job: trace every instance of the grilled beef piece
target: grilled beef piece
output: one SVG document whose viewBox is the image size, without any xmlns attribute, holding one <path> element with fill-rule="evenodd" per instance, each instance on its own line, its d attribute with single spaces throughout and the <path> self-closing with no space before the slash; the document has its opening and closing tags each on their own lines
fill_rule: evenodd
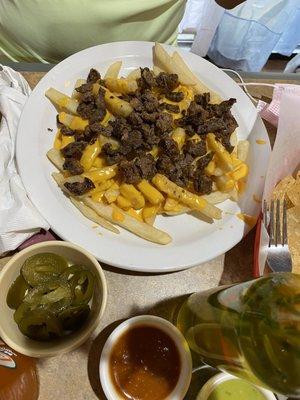
<svg viewBox="0 0 300 400">
<path fill-rule="evenodd" d="M 152 123 L 156 122 L 157 118 L 158 120 L 159 114 L 157 112 L 151 113 L 149 113 L 145 111 L 144 111 L 140 114 L 144 122 L 148 123 Z"/>
<path fill-rule="evenodd" d="M 178 186 L 186 186 L 188 182 L 189 176 L 188 165 L 183 155 L 179 156 L 176 161 L 172 160 L 167 154 L 161 154 L 156 163 L 157 170 L 161 173 L 168 177 L 171 181 L 175 182 Z"/>
<path fill-rule="evenodd" d="M 64 163 L 63 165 L 63 169 L 68 171 L 72 175 L 79 175 L 83 173 L 85 171 L 80 163 L 80 161 L 74 158 L 66 158 Z"/>
<path fill-rule="evenodd" d="M 180 109 L 178 105 L 171 104 L 167 103 L 161 103 L 160 105 L 160 109 L 170 111 L 168 112 L 176 113 L 180 113 Z"/>
<path fill-rule="evenodd" d="M 74 131 L 68 127 L 64 125 L 62 125 L 60 129 L 62 135 L 69 136 L 74 136 L 75 132 L 76 131 Z"/>
<path fill-rule="evenodd" d="M 161 72 L 156 78 L 156 84 L 159 89 L 164 93 L 168 93 L 171 92 L 179 85 L 178 76 L 177 74 L 170 74 L 163 72 Z"/>
<path fill-rule="evenodd" d="M 89 119 L 93 114 L 95 110 L 95 106 L 94 102 L 87 103 L 83 102 L 80 102 L 77 108 L 77 112 L 81 118 L 82 117 L 84 119 Z"/>
<path fill-rule="evenodd" d="M 88 143 L 85 141 L 76 141 L 74 142 L 69 144 L 61 149 L 61 151 L 62 155 L 66 158 L 74 158 L 78 160 L 81 158 L 83 151 L 87 145 Z"/>
<path fill-rule="evenodd" d="M 184 99 L 184 95 L 183 92 L 167 92 L 165 95 L 168 100 L 175 102 L 179 102 L 183 100 Z"/>
<path fill-rule="evenodd" d="M 178 157 L 180 152 L 177 144 L 172 138 L 166 135 L 160 140 L 159 145 L 160 150 L 161 148 L 162 153 L 166 155 L 171 159 L 173 160 L 177 158 L 175 157 Z"/>
<path fill-rule="evenodd" d="M 232 98 L 229 99 L 224 101 L 223 101 L 219 104 L 210 104 L 209 107 L 207 107 L 210 112 L 213 116 L 221 117 L 229 111 L 230 111 L 231 107 L 236 103 L 236 99 Z"/>
<path fill-rule="evenodd" d="M 210 194 L 212 191 L 212 186 L 213 182 L 211 178 L 204 174 L 203 175 L 203 170 L 200 169 L 196 170 L 194 174 L 193 185 L 196 192 L 202 195 L 206 194 Z"/>
<path fill-rule="evenodd" d="M 207 92 L 202 94 L 197 94 L 194 96 L 194 100 L 197 104 L 203 106 L 201 107 L 206 108 L 210 101 L 210 94 L 211 93 Z"/>
<path fill-rule="evenodd" d="M 95 186 L 91 179 L 85 177 L 83 181 L 84 182 L 73 182 L 75 183 L 66 182 L 64 185 L 70 192 L 78 196 L 82 195 L 88 192 L 94 188 L 95 188 Z"/>
<path fill-rule="evenodd" d="M 127 120 L 129 124 L 135 127 L 139 126 L 139 125 L 143 124 L 143 120 L 140 114 L 134 111 L 128 116 Z"/>
<path fill-rule="evenodd" d="M 92 68 L 89 73 L 87 78 L 87 82 L 89 83 L 92 82 L 90 83 L 95 83 L 99 80 L 101 79 L 100 73 L 95 69 Z"/>
<path fill-rule="evenodd" d="M 150 90 L 146 90 L 145 92 L 141 94 L 141 99 L 143 106 L 143 108 L 146 112 L 151 113 L 152 113 L 158 110 L 159 104 L 158 99 L 154 96 L 156 95 L 152 94 Z"/>
<path fill-rule="evenodd" d="M 187 140 L 182 149 L 185 154 L 189 154 L 193 157 L 196 157 L 205 155 L 207 150 L 206 149 L 206 142 L 203 140 L 196 142 L 198 141 L 192 140 Z"/>
<path fill-rule="evenodd" d="M 144 142 L 144 147 L 148 150 L 152 149 L 153 145 L 154 145 L 158 144 L 160 139 L 155 133 L 155 131 L 154 126 L 153 126 L 143 123 L 139 128 L 143 136 Z"/>
<path fill-rule="evenodd" d="M 128 161 L 124 160 L 123 162 L 122 160 L 118 166 L 118 168 L 122 181 L 129 184 L 135 184 L 139 182 L 140 182 L 141 178 L 140 171 L 134 162 L 135 161 Z"/>
<path fill-rule="evenodd" d="M 105 158 L 106 162 L 108 165 L 112 165 L 117 163 L 124 159 L 124 154 L 121 153 L 120 148 L 114 149 L 111 143 L 107 143 L 103 145 L 101 151 L 102 154 Z"/>
<path fill-rule="evenodd" d="M 160 112 L 156 120 L 156 128 L 158 132 L 162 134 L 162 133 L 169 132 L 172 130 L 173 126 L 173 119 L 171 115 L 169 113 L 165 112 Z"/>
<path fill-rule="evenodd" d="M 93 83 L 91 82 L 89 83 L 87 83 L 83 84 L 77 88 L 75 90 L 80 93 L 82 93 L 82 94 L 87 92 L 91 92 L 93 87 Z"/>
<path fill-rule="evenodd" d="M 142 134 L 140 131 L 136 130 L 132 130 L 132 131 L 127 132 L 122 135 L 121 140 L 122 145 L 127 145 L 127 148 L 130 149 L 137 149 L 142 146 L 143 142 Z"/>
<path fill-rule="evenodd" d="M 156 167 L 156 163 L 152 155 L 150 154 L 143 154 L 136 158 L 134 162 L 139 171 L 141 178 L 150 180 L 153 178 L 157 171 Z"/>
<path fill-rule="evenodd" d="M 92 124 L 97 122 L 101 122 L 104 118 L 106 114 L 106 110 L 102 108 L 96 108 L 92 114 L 91 114 L 89 118 L 89 122 Z"/>
<path fill-rule="evenodd" d="M 141 78 L 140 78 L 137 80 L 139 88 L 142 90 L 149 88 L 151 89 L 151 88 L 155 86 L 155 77 L 153 73 L 147 67 L 145 68 L 140 68 L 141 74 Z"/>
<path fill-rule="evenodd" d="M 130 104 L 134 109 L 135 111 L 139 112 L 143 111 L 143 105 L 142 101 L 138 98 L 136 97 L 132 97 L 134 98 L 131 98 L 129 102 L 130 102 Z"/>
<path fill-rule="evenodd" d="M 109 121 L 109 126 L 111 126 L 113 130 L 112 131 L 112 137 L 113 137 L 120 140 L 122 136 L 123 135 L 127 132 L 131 131 L 131 127 L 130 126 L 127 122 L 125 118 L 121 117 L 116 117 L 113 121 Z"/>
<path fill-rule="evenodd" d="M 212 159 L 213 158 L 213 154 L 211 153 L 207 153 L 206 155 L 200 158 L 197 162 L 197 169 L 199 170 L 203 170 L 208 164 Z"/>
<path fill-rule="evenodd" d="M 80 102 L 87 103 L 95 102 L 94 101 L 94 96 L 92 91 L 87 91 L 85 92 L 81 95 Z"/>
</svg>

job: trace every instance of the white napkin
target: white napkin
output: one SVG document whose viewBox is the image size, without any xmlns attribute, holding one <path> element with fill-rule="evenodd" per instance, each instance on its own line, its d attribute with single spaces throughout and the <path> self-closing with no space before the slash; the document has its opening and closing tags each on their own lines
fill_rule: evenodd
<svg viewBox="0 0 300 400">
<path fill-rule="evenodd" d="M 3 67 L 0 71 L 0 115 L 2 114 L 0 126 L 0 254 L 15 249 L 24 241 L 40 230 L 40 228 L 49 229 L 49 225 L 43 218 L 28 198 L 16 168 L 15 155 L 15 143 L 18 124 L 23 107 L 31 91 L 29 86 L 25 79 L 20 74 L 8 67 Z"/>
</svg>

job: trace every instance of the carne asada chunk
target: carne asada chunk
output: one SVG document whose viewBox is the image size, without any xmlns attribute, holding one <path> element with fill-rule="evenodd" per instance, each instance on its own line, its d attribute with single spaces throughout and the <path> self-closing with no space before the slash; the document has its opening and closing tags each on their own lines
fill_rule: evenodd
<svg viewBox="0 0 300 400">
<path fill-rule="evenodd" d="M 87 83 L 83 84 L 75 89 L 77 92 L 82 93 L 82 94 L 87 92 L 91 92 L 93 88 L 93 83 L 91 82 L 89 83 Z"/>
<path fill-rule="evenodd" d="M 208 153 L 204 156 L 200 158 L 197 162 L 197 169 L 200 170 L 204 170 L 204 169 L 209 163 L 212 159 L 213 157 L 213 153 L 209 152 L 211 153 Z"/>
<path fill-rule="evenodd" d="M 89 73 L 87 78 L 87 82 L 90 83 L 90 82 L 92 83 L 96 83 L 97 81 L 101 79 L 100 73 L 96 70 L 97 69 L 92 68 Z"/>
<path fill-rule="evenodd" d="M 79 175 L 83 173 L 84 171 L 84 170 L 78 159 L 72 158 L 66 158 L 64 163 L 63 165 L 63 169 L 68 171 L 72 175 Z"/>
<path fill-rule="evenodd" d="M 137 80 L 139 88 L 143 90 L 143 89 L 150 88 L 150 89 L 155 86 L 155 77 L 153 73 L 149 68 L 145 67 L 146 68 L 140 68 L 141 74 L 141 78 L 140 78 Z"/>
<path fill-rule="evenodd" d="M 70 192 L 78 196 L 82 195 L 88 192 L 94 188 L 95 188 L 95 186 L 93 182 L 89 178 L 85 177 L 83 181 L 84 182 L 76 182 L 70 183 L 72 182 L 66 182 L 64 185 Z"/>
<path fill-rule="evenodd" d="M 62 125 L 60 129 L 61 134 L 67 136 L 74 136 L 75 132 L 76 131 L 74 131 L 68 127 L 64 125 Z"/>
<path fill-rule="evenodd" d="M 182 92 L 167 92 L 165 95 L 168 100 L 175 102 L 179 102 L 183 100 L 184 98 L 184 93 Z"/>
<path fill-rule="evenodd" d="M 61 149 L 61 151 L 62 155 L 66 158 L 74 158 L 78 160 L 81 158 L 83 151 L 87 145 L 88 143 L 84 141 L 82 141 L 76 142 L 78 141 L 70 143 L 69 144 Z"/>
<path fill-rule="evenodd" d="M 107 143 L 105 144 L 104 144 L 101 150 L 102 155 L 105 157 L 105 160 L 108 165 L 112 165 L 117 163 L 124 159 L 124 155 L 121 153 L 120 148 L 114 149 L 111 143 Z"/>
<path fill-rule="evenodd" d="M 150 154 L 143 154 L 136 158 L 134 162 L 138 169 L 140 173 L 140 176 L 144 179 L 150 180 L 153 178 L 157 171 L 156 167 L 156 163 L 152 155 Z"/>
<path fill-rule="evenodd" d="M 160 90 L 164 93 L 168 93 L 173 91 L 179 84 L 178 75 L 176 74 L 170 74 L 163 72 L 161 72 L 156 78 L 156 84 Z"/>
<path fill-rule="evenodd" d="M 164 109 L 170 112 L 175 113 L 180 113 L 180 109 L 178 105 L 177 105 L 166 103 L 165 102 L 160 104 L 160 108 L 163 110 Z"/>
<path fill-rule="evenodd" d="M 162 133 L 169 132 L 172 130 L 173 126 L 173 120 L 172 115 L 166 112 L 161 112 L 161 114 L 160 112 L 156 121 L 156 127 L 159 133 Z"/>
<path fill-rule="evenodd" d="M 212 186 L 213 182 L 211 178 L 204 174 L 203 175 L 203 170 L 199 169 L 195 171 L 194 175 L 193 184 L 195 191 L 201 195 L 208 194 L 212 193 Z"/>
<path fill-rule="evenodd" d="M 118 169 L 121 176 L 122 181 L 129 184 L 134 184 L 138 183 L 142 179 L 140 174 L 140 170 L 139 169 L 134 162 L 135 161 L 128 161 L 124 160 L 123 162 L 122 160 L 118 166 Z"/>
<path fill-rule="evenodd" d="M 206 154 L 207 150 L 206 149 L 206 144 L 205 140 L 198 141 L 192 140 L 187 140 L 182 149 L 184 153 L 189 154 L 194 157 L 202 156 Z"/>
<path fill-rule="evenodd" d="M 180 152 L 177 143 L 172 138 L 166 135 L 161 139 L 159 143 L 159 147 L 162 151 L 162 152 L 173 160 L 178 156 Z"/>
</svg>

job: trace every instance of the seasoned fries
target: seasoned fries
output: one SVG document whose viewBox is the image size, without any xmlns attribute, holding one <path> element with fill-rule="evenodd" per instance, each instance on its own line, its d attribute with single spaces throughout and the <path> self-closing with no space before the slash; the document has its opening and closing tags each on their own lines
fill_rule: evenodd
<svg viewBox="0 0 300 400">
<path fill-rule="evenodd" d="M 46 95 L 58 110 L 58 128 L 52 149 L 47 152 L 47 156 L 59 172 L 53 173 L 53 178 L 75 207 L 87 218 L 113 233 L 120 233 L 115 224 L 141 237 L 156 244 L 168 244 L 172 240 L 169 234 L 153 227 L 156 217 L 162 215 L 174 216 L 186 213 L 199 213 L 209 217 L 209 223 L 222 218 L 222 211 L 216 205 L 229 199 L 237 201 L 245 186 L 248 173 L 247 158 L 249 150 L 249 141 L 238 141 L 235 129 L 237 124 L 230 110 L 236 99 L 221 101 L 220 96 L 208 89 L 188 67 L 176 50 L 171 56 L 160 44 L 154 44 L 154 69 L 144 68 L 133 69 L 127 77 L 119 76 L 122 62 L 118 60 L 109 66 L 103 78 L 96 69 L 91 70 L 87 78 L 77 80 L 71 97 L 52 88 L 47 90 Z M 300 188 L 296 192 L 291 190 L 288 194 L 293 202 Z"/>
</svg>

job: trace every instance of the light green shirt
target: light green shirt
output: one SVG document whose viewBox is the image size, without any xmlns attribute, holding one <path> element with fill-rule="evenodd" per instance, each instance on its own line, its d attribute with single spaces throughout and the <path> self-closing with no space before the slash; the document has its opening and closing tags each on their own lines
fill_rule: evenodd
<svg viewBox="0 0 300 400">
<path fill-rule="evenodd" d="M 156 41 L 164 43 L 174 43 L 176 39 L 177 28 L 184 12 L 185 0 L 0 0 L 0 61 L 7 60 L 29 62 L 58 62 L 70 55 L 85 48 L 103 43 L 128 40 Z"/>
</svg>

